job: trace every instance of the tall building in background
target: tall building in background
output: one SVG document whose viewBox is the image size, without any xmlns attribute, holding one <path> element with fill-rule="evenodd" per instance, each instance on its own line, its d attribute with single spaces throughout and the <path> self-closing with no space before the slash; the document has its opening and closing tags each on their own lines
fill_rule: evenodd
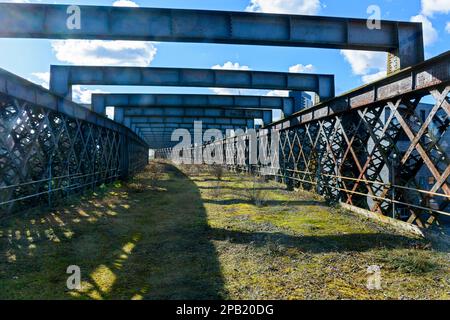
<svg viewBox="0 0 450 320">
<path fill-rule="evenodd" d="M 294 98 L 295 103 L 294 112 L 297 112 L 303 109 L 313 106 L 313 101 L 311 95 L 305 92 L 297 91 L 291 91 L 289 94 L 290 97 Z"/>
</svg>

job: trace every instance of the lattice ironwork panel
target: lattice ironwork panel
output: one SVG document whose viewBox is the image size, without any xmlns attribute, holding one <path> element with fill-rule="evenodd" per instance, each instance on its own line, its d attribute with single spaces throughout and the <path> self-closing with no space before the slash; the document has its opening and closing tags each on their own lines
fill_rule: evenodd
<svg viewBox="0 0 450 320">
<path fill-rule="evenodd" d="M 364 108 L 358 109 L 283 129 L 279 132 L 280 142 L 277 156 L 280 162 L 280 169 L 276 176 L 280 176 L 289 188 L 297 187 L 318 192 L 330 200 L 343 202 L 426 227 L 439 222 L 439 218 L 450 216 L 450 126 L 449 85 L 418 94 L 394 97 L 389 101 L 375 103 Z M 249 143 L 238 146 L 236 137 L 232 139 L 233 148 L 228 148 L 226 154 L 227 160 L 235 160 L 237 152 L 244 153 L 246 158 L 236 167 L 248 166 Z M 267 142 L 259 141 L 260 150 L 268 148 Z"/>
<path fill-rule="evenodd" d="M 387 102 L 370 105 L 365 108 L 325 118 L 282 130 L 280 148 L 281 174 L 288 185 L 309 189 L 313 188 L 328 199 L 344 202 L 397 218 L 426 227 L 438 222 L 438 217 L 449 216 L 450 186 L 450 123 L 449 86 L 412 96 L 397 97 Z"/>
<path fill-rule="evenodd" d="M 138 169 L 147 163 L 148 155 L 145 146 L 116 131 L 82 120 L 16 99 L 2 94 L 0 100 L 0 209 L 2 214 L 41 203 L 51 203 L 72 193 L 92 187 L 100 183 L 105 183 Z M 129 161 L 125 161 L 124 156 L 129 156 Z M 124 163 L 129 163 L 129 168 L 124 167 Z M 124 150 L 124 146 L 128 146 L 128 150 Z"/>
<path fill-rule="evenodd" d="M 274 155 L 279 161 L 279 170 L 273 174 L 283 180 L 289 188 L 301 188 L 318 192 L 330 200 L 343 202 L 426 227 L 439 223 L 439 219 L 450 217 L 450 86 L 436 85 L 427 91 L 423 90 L 396 96 L 388 100 L 369 104 L 365 107 L 321 118 L 279 130 L 279 150 Z M 254 167 L 249 167 L 249 144 L 246 135 L 229 139 L 225 148 L 226 162 L 228 167 L 236 170 L 253 172 Z M 266 152 L 269 147 L 267 141 L 271 140 L 269 127 L 268 140 L 258 142 L 259 152 Z M 240 145 L 238 139 L 244 139 Z M 258 164 L 260 170 L 264 165 Z"/>
</svg>

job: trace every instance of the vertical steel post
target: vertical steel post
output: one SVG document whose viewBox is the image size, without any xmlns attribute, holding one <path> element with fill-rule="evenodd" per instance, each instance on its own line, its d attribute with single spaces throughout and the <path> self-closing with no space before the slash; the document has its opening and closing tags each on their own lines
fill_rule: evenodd
<svg viewBox="0 0 450 320">
<path fill-rule="evenodd" d="M 392 156 L 391 163 L 391 182 L 392 192 L 391 190 L 392 198 L 392 218 L 394 218 L 394 220 L 396 216 L 395 201 L 395 168 L 397 156 L 398 155 L 394 152 Z"/>
<path fill-rule="evenodd" d="M 129 170 L 130 162 L 129 164 L 130 158 L 130 152 L 134 151 L 132 147 L 134 147 L 129 144 L 128 137 L 124 134 L 121 138 L 121 151 L 120 151 L 122 155 L 121 168 L 121 172 L 120 176 L 125 179 L 129 174 Z"/>
<path fill-rule="evenodd" d="M 52 162 L 50 159 L 49 164 L 49 174 L 48 191 L 48 204 L 50 208 L 52 205 L 51 195 L 52 191 Z"/>
</svg>

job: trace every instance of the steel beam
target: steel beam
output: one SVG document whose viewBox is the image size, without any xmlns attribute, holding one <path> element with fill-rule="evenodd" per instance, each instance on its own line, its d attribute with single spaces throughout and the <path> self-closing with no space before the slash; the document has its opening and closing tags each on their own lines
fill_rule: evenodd
<svg viewBox="0 0 450 320">
<path fill-rule="evenodd" d="M 180 125 L 176 128 L 159 128 L 145 125 L 133 124 L 133 130 L 136 132 L 160 132 L 171 133 L 177 129 L 195 130 L 194 129 L 194 128 L 190 126 L 186 126 L 182 124 Z M 248 127 L 244 125 L 208 125 L 210 126 L 205 125 L 200 129 L 203 131 L 209 130 L 211 129 L 215 129 L 223 131 L 232 130 L 243 130 L 245 131 Z"/>
<path fill-rule="evenodd" d="M 143 136 L 148 135 L 157 137 L 170 136 L 171 136 L 174 131 L 157 131 L 145 130 L 139 129 L 139 134 Z M 226 136 L 228 132 L 233 131 L 235 131 L 242 128 L 238 128 L 236 129 L 216 129 L 214 130 L 218 130 L 223 134 L 221 135 Z M 187 130 L 190 134 L 194 135 L 196 132 L 191 129 L 184 129 Z M 208 130 L 202 130 L 204 131 L 202 131 L 198 133 L 202 135 Z"/>
<path fill-rule="evenodd" d="M 254 119 L 261 119 L 265 125 L 272 123 L 273 118 L 272 111 L 259 111 L 237 110 L 242 112 L 228 112 L 222 115 L 216 115 L 209 113 L 205 113 L 204 115 L 192 114 L 188 114 L 180 115 L 167 113 L 161 114 L 138 114 L 130 112 L 129 113 L 120 107 L 114 115 L 114 120 L 125 125 L 129 126 L 129 124 L 138 121 L 151 121 L 155 119 L 160 120 L 164 123 L 176 122 L 183 118 L 183 123 L 192 123 L 195 121 L 201 121 L 205 123 L 222 124 L 233 124 L 237 123 L 242 124 L 244 119 L 248 128 L 254 128 Z"/>
<path fill-rule="evenodd" d="M 153 117 L 157 116 L 166 117 L 183 117 L 187 118 L 192 117 L 206 117 L 229 118 L 240 118 L 263 119 L 264 110 L 229 109 L 223 108 L 197 108 L 193 107 L 185 108 L 172 107 L 162 108 L 138 108 L 134 107 L 127 107 L 123 108 L 119 107 L 115 107 L 115 111 L 123 112 L 124 117 L 149 116 Z"/>
<path fill-rule="evenodd" d="M 421 24 L 417 23 L 382 20 L 379 29 L 367 27 L 367 19 L 360 19 L 308 16 L 216 11 L 149 8 L 104 7 L 100 6 L 72 6 L 64 5 L 0 3 L 1 37 L 32 38 L 134 40 L 155 41 L 213 43 L 326 48 L 383 51 L 392 53 L 396 58 L 393 67 L 404 68 L 423 61 L 424 57 L 423 36 Z"/>
<path fill-rule="evenodd" d="M 168 135 L 168 136 L 172 135 L 173 131 L 153 130 L 139 129 L 139 133 L 143 135 L 155 135 L 157 136 Z M 215 129 L 224 133 L 228 130 L 232 130 L 230 129 Z M 184 129 L 193 134 L 195 131 L 192 129 Z M 201 134 L 202 134 L 207 130 L 203 130 L 202 132 L 201 130 Z M 183 129 L 185 128 L 180 128 Z"/>
<path fill-rule="evenodd" d="M 143 121 L 136 121 L 130 122 L 129 128 L 135 131 L 140 128 L 152 128 L 159 129 L 174 130 L 178 128 L 189 129 L 194 129 L 194 122 L 185 122 L 187 123 L 174 122 L 175 121 L 169 119 L 168 121 L 172 121 L 172 122 L 152 122 L 147 119 Z M 234 129 L 239 129 L 254 128 L 254 120 L 245 120 L 247 121 L 246 125 L 242 120 L 239 124 L 219 124 L 211 122 L 202 122 L 202 129 L 217 129 L 221 130 Z"/>
<path fill-rule="evenodd" d="M 121 107 L 130 106 L 146 108 L 159 107 L 200 107 L 204 108 L 225 107 L 229 108 L 282 110 L 285 116 L 291 115 L 294 111 L 294 99 L 289 97 L 244 96 L 228 95 L 213 95 L 191 94 L 92 94 L 92 110 L 96 112 L 104 115 L 107 106 Z"/>
<path fill-rule="evenodd" d="M 161 128 L 137 127 L 136 132 L 142 137 L 147 139 L 151 139 L 154 141 L 163 142 L 167 142 L 171 140 L 172 135 L 174 131 L 173 129 L 168 130 L 168 129 Z M 229 136 L 228 135 L 229 130 L 245 130 L 245 128 L 239 127 L 235 127 L 231 128 L 210 128 L 215 129 L 220 131 L 223 137 Z M 200 130 L 192 128 L 179 128 L 184 129 L 188 131 L 191 135 L 200 134 L 202 135 L 209 129 L 203 128 Z"/>
<path fill-rule="evenodd" d="M 173 132 L 174 131 L 163 131 L 153 130 L 139 129 L 139 133 L 145 136 L 146 135 L 154 136 L 156 137 L 171 136 Z M 228 129 L 217 129 L 215 130 L 219 130 L 224 136 Z M 193 134 L 196 132 L 192 129 L 184 129 L 186 130 L 190 133 Z M 206 130 L 201 130 L 203 131 L 199 131 L 200 134 L 204 134 Z M 183 129 L 185 128 L 180 128 Z"/>
<path fill-rule="evenodd" d="M 172 131 L 178 128 L 191 129 L 195 128 L 193 124 L 164 123 L 165 124 L 157 123 L 134 122 L 131 124 L 135 125 L 135 128 L 150 129 L 158 129 Z M 220 129 L 218 130 L 227 129 L 243 129 L 249 126 L 245 126 L 221 125 L 213 124 L 207 124 L 203 123 L 201 128 L 205 130 L 210 129 Z"/>
<path fill-rule="evenodd" d="M 172 130 L 160 128 L 154 128 L 138 127 L 140 128 L 136 128 L 140 133 L 145 134 L 173 134 L 171 133 L 175 131 L 172 128 Z M 220 130 L 221 132 L 225 132 L 228 130 L 233 130 L 244 129 L 241 127 L 233 127 L 233 129 L 225 129 L 213 128 L 209 129 L 203 128 L 201 131 L 202 133 L 208 130 L 214 129 L 216 130 Z M 196 131 L 192 128 L 177 128 L 180 129 L 184 129 L 190 132 Z"/>
<path fill-rule="evenodd" d="M 138 123 L 136 122 L 145 123 L 172 123 L 185 124 L 194 123 L 194 121 L 200 121 L 206 124 L 218 124 L 241 125 L 246 125 L 248 120 L 252 120 L 254 119 L 240 118 L 210 118 L 204 117 L 194 118 L 172 117 L 126 117 L 131 118 L 132 123 Z"/>
<path fill-rule="evenodd" d="M 50 90 L 69 99 L 72 97 L 72 85 L 110 85 L 133 86 L 168 86 L 191 87 L 208 87 L 279 90 L 311 91 L 317 93 L 323 101 L 335 96 L 334 75 L 254 71 L 203 69 L 175 68 L 133 67 L 76 66 L 68 66 L 52 65 L 50 69 Z"/>
<path fill-rule="evenodd" d="M 247 124 L 248 119 L 253 121 L 256 118 L 252 116 L 248 116 L 222 117 L 209 117 L 207 116 L 203 117 L 193 116 L 189 117 L 181 116 L 140 116 L 124 115 L 123 113 L 119 113 L 115 112 L 114 116 L 114 120 L 118 122 L 123 124 L 127 123 L 127 119 L 131 119 L 131 122 L 167 123 L 192 123 L 195 121 L 201 121 L 205 123 L 212 124 Z M 272 121 L 272 111 L 262 111 L 262 119 L 264 124 L 270 124 Z M 123 110 L 122 108 L 117 110 Z"/>
</svg>

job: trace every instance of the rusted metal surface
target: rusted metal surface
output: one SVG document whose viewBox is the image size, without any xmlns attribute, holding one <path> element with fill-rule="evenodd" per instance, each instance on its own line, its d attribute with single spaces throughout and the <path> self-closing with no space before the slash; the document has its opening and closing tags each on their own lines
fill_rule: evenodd
<svg viewBox="0 0 450 320">
<path fill-rule="evenodd" d="M 279 159 L 280 167 L 272 175 L 281 179 L 291 188 L 295 187 L 315 191 L 331 200 L 341 202 L 412 223 L 422 227 L 429 227 L 440 223 L 441 218 L 450 215 L 450 51 L 440 56 L 376 82 L 368 85 L 306 110 L 264 128 L 265 135 L 270 134 L 275 128 L 280 134 L 280 149 L 273 156 Z M 234 170 L 261 172 L 262 165 L 250 166 L 247 159 L 240 163 L 236 163 L 238 136 L 222 141 L 227 144 L 226 165 Z M 242 151 L 248 154 L 248 147 Z M 243 139 L 250 138 L 244 135 Z"/>
<path fill-rule="evenodd" d="M 99 184 L 112 181 L 121 177 L 125 177 L 139 169 L 147 163 L 148 147 L 140 138 L 129 129 L 106 118 L 100 116 L 74 103 L 65 100 L 40 87 L 7 72 L 0 70 L 0 218 L 6 213 L 45 203 L 50 205 L 69 194 L 92 188 Z"/>
</svg>

